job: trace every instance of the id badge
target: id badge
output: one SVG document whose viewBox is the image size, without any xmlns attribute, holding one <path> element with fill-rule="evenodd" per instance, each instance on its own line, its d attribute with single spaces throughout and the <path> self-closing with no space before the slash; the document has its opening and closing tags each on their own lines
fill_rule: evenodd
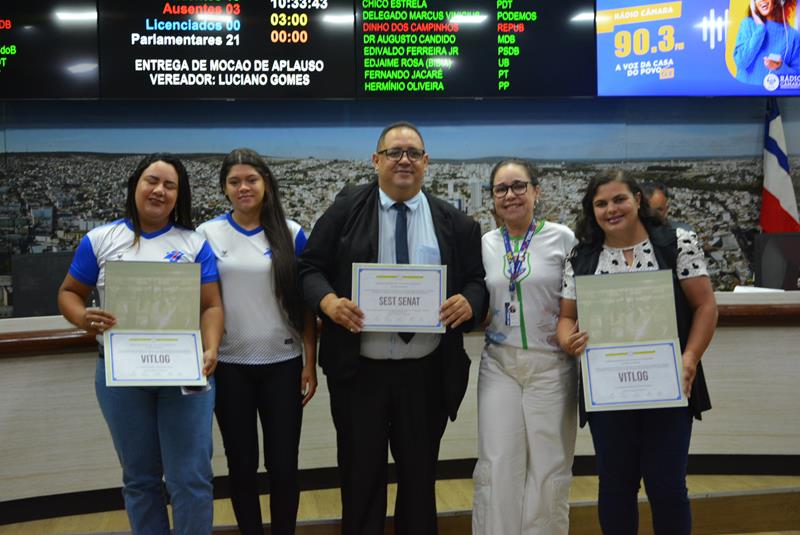
<svg viewBox="0 0 800 535">
<path fill-rule="evenodd" d="M 508 300 L 505 304 L 505 322 L 506 326 L 513 327 L 520 327 L 520 322 L 519 303 L 515 301 L 508 302 Z"/>
</svg>

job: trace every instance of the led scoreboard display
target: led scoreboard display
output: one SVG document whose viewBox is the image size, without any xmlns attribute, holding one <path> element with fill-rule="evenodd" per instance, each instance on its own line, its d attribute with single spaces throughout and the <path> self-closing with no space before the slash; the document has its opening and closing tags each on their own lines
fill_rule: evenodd
<svg viewBox="0 0 800 535">
<path fill-rule="evenodd" d="M 99 0 L 101 65 L 101 96 L 108 98 L 353 98 L 354 86 L 352 0 L 140 0 L 134 3 L 115 0 Z"/>
<path fill-rule="evenodd" d="M 594 6 L 592 1 L 512 0 L 356 0 L 357 95 L 361 97 L 401 96 L 406 97 L 516 97 L 539 96 L 594 96 L 596 89 L 594 50 Z"/>
<path fill-rule="evenodd" d="M 98 98 L 98 63 L 96 6 L 94 1 L 78 0 L 39 0 L 27 2 L 6 0 L 0 3 L 0 98 L 29 98 L 36 99 L 73 98 Z"/>
<path fill-rule="evenodd" d="M 589 0 L 12 0 L 0 1 L 0 99 L 50 98 L 125 99 L 261 99 L 488 98 L 595 95 L 597 85 L 595 43 L 594 3 Z"/>
</svg>

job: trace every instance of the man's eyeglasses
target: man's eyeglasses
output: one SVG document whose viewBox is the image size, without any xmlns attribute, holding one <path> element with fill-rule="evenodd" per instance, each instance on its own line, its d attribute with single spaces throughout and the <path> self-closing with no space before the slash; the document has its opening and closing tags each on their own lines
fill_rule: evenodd
<svg viewBox="0 0 800 535">
<path fill-rule="evenodd" d="M 383 154 L 388 159 L 394 161 L 400 161 L 403 157 L 403 155 L 407 155 L 408 159 L 412 162 L 420 161 L 426 153 L 425 150 L 413 148 L 405 150 L 398 148 L 389 148 L 377 152 L 377 154 Z"/>
<path fill-rule="evenodd" d="M 492 187 L 492 193 L 495 198 L 504 198 L 510 189 L 517 196 L 524 194 L 531 182 L 525 181 L 513 181 L 510 185 L 504 184 L 498 184 Z"/>
</svg>

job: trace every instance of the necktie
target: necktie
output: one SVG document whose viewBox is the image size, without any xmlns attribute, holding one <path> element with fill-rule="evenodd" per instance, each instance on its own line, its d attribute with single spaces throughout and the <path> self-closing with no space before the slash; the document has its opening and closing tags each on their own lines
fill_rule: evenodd
<svg viewBox="0 0 800 535">
<path fill-rule="evenodd" d="M 408 206 L 401 202 L 398 202 L 393 205 L 397 212 L 396 216 L 395 235 L 395 241 L 396 263 L 401 264 L 409 264 L 409 258 L 407 228 L 407 216 Z"/>
<path fill-rule="evenodd" d="M 407 235 L 407 212 L 410 208 L 402 202 L 396 202 L 393 206 L 396 210 L 395 241 L 396 263 L 401 264 L 409 264 L 408 236 Z M 407 344 L 413 337 L 415 333 L 402 332 L 398 334 L 403 341 Z"/>
</svg>

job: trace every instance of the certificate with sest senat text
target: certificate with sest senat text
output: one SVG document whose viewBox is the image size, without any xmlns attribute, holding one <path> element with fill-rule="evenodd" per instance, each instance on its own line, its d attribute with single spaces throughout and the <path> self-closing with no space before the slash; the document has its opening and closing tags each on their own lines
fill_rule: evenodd
<svg viewBox="0 0 800 535">
<path fill-rule="evenodd" d="M 364 313 L 364 323 L 362 331 L 371 332 L 445 333 L 446 328 L 443 322 L 439 319 L 440 309 L 446 298 L 447 265 L 353 263 L 352 272 L 352 289 L 353 301 Z"/>
<path fill-rule="evenodd" d="M 596 275 L 576 276 L 576 285 L 579 329 L 589 332 L 589 342 L 581 358 L 581 369 L 585 404 L 587 412 L 632 409 L 659 408 L 686 406 L 687 402 L 682 389 L 682 359 L 676 321 L 672 274 L 670 270 L 660 270 Z"/>
<path fill-rule="evenodd" d="M 202 372 L 203 364 L 202 340 L 199 326 L 200 304 L 200 265 L 196 263 L 138 262 L 112 261 L 105 264 L 105 285 L 104 308 L 116 316 L 118 323 L 104 334 L 106 381 L 108 386 L 202 386 L 208 383 Z"/>
</svg>

